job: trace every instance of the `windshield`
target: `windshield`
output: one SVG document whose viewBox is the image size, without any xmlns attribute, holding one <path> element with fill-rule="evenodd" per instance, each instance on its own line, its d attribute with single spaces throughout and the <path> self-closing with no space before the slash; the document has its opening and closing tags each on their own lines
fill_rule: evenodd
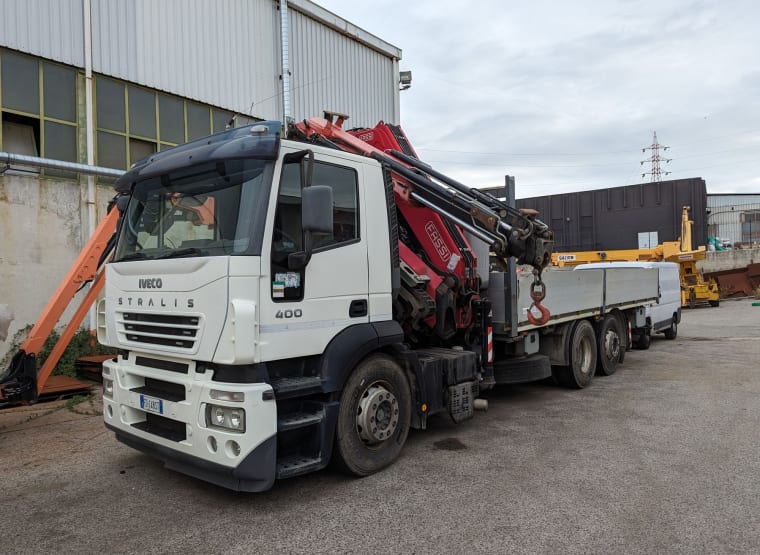
<svg viewBox="0 0 760 555">
<path fill-rule="evenodd" d="M 229 160 L 183 169 L 136 183 L 122 223 L 114 261 L 139 260 L 178 257 L 234 255 L 239 254 L 260 255 L 266 210 L 272 175 L 272 161 L 249 160 Z"/>
</svg>

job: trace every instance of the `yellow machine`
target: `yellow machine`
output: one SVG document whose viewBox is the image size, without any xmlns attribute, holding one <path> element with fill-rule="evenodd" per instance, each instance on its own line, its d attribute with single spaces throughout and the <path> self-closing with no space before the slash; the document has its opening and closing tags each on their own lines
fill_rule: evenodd
<svg viewBox="0 0 760 555">
<path fill-rule="evenodd" d="M 713 306 L 719 306 L 720 295 L 717 283 L 713 279 L 705 280 L 701 273 L 697 270 L 696 261 L 705 259 L 706 251 L 704 245 L 692 249 L 692 229 L 693 221 L 689 220 L 688 207 L 683 207 L 682 217 L 681 236 L 680 241 L 665 242 L 650 249 L 640 249 L 597 251 L 565 252 L 556 252 L 552 254 L 552 264 L 559 267 L 573 266 L 591 262 L 614 261 L 662 261 L 679 263 L 680 273 L 682 306 L 694 307 L 698 303 L 706 302 Z"/>
</svg>

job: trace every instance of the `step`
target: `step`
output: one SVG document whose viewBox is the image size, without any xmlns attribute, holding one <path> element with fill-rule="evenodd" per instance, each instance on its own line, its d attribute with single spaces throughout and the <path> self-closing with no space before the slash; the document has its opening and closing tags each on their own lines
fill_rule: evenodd
<svg viewBox="0 0 760 555">
<path fill-rule="evenodd" d="M 322 381 L 320 377 L 296 377 L 294 378 L 280 378 L 271 380 L 270 384 L 274 390 L 276 399 L 282 399 L 295 397 L 314 393 L 318 393 L 322 391 Z"/>
<path fill-rule="evenodd" d="M 314 409 L 316 410 L 305 412 L 307 411 L 288 414 L 278 419 L 278 431 L 281 432 L 297 429 L 321 423 L 324 418 L 324 411 L 320 409 Z"/>
<path fill-rule="evenodd" d="M 280 479 L 288 478 L 321 469 L 324 465 L 321 458 L 298 455 L 292 455 L 278 461 L 277 466 L 277 478 Z"/>
</svg>

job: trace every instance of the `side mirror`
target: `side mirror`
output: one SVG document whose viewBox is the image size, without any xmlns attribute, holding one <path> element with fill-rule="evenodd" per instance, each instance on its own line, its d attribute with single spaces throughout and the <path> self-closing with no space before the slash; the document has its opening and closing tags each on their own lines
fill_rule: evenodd
<svg viewBox="0 0 760 555">
<path fill-rule="evenodd" d="M 288 254 L 288 268 L 293 271 L 299 271 L 306 267 L 311 257 L 312 251 L 312 234 L 326 234 L 333 233 L 333 192 L 331 187 L 322 185 L 307 186 L 302 191 L 302 229 L 304 233 L 304 251 Z"/>
<path fill-rule="evenodd" d="M 302 194 L 302 229 L 306 232 L 330 234 L 333 230 L 333 191 L 331 187 L 323 185 L 315 185 L 303 189 Z"/>
</svg>

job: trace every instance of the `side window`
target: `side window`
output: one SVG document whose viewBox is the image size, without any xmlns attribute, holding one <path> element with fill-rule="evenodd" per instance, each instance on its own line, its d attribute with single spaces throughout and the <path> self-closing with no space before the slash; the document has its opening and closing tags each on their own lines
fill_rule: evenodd
<svg viewBox="0 0 760 555">
<path fill-rule="evenodd" d="M 272 295 L 273 300 L 290 301 L 303 299 L 304 273 L 288 270 L 287 258 L 290 253 L 302 251 L 304 246 L 301 225 L 301 164 L 291 163 L 283 166 L 273 231 L 271 255 Z M 351 243 L 359 239 L 358 186 L 357 172 L 353 169 L 319 162 L 315 162 L 313 169 L 312 185 L 327 185 L 333 189 L 333 233 L 314 236 L 312 246 L 314 252 Z"/>
<path fill-rule="evenodd" d="M 357 199 L 357 175 L 354 169 L 318 163 L 314 167 L 312 185 L 324 185 L 331 186 L 333 190 L 333 233 L 329 235 L 323 235 L 314 238 L 314 249 L 317 249 L 352 241 L 359 239 L 359 219 Z"/>
</svg>

